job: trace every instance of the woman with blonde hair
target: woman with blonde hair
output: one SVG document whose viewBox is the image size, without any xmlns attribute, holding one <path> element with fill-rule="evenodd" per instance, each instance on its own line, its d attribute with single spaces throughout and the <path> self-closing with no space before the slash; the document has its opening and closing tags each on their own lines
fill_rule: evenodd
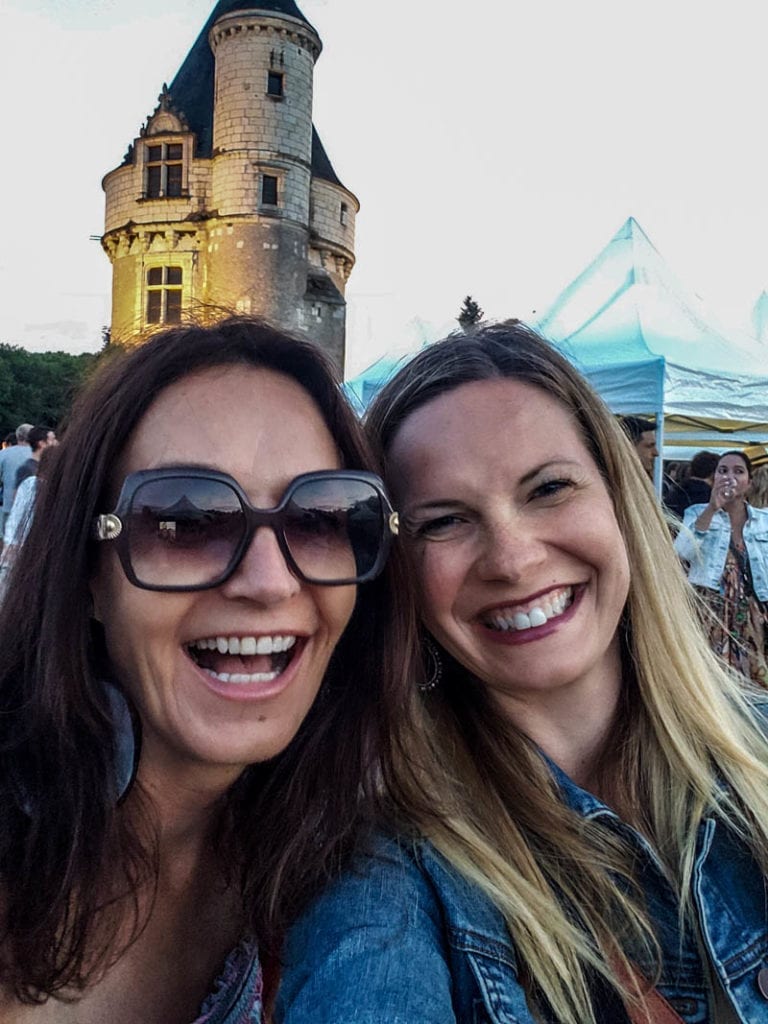
<svg viewBox="0 0 768 1024">
<path fill-rule="evenodd" d="M 383 389 L 370 412 L 367 427 L 382 449 L 420 606 L 424 670 L 420 713 L 401 715 L 383 776 L 392 808 L 385 835 L 351 871 L 324 892 L 289 935 L 277 1022 L 440 1024 L 476 1021 L 575 1024 L 667 1021 L 768 1022 L 768 751 L 758 693 L 744 688 L 723 670 L 704 642 L 692 601 L 651 486 L 610 413 L 584 380 L 555 350 L 526 327 L 513 321 L 447 340 L 423 350 Z"/>
</svg>

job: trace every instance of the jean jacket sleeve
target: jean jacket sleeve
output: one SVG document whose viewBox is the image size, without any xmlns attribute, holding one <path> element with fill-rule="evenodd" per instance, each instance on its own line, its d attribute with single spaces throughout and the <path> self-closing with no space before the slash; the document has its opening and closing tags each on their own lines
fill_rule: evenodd
<svg viewBox="0 0 768 1024">
<path fill-rule="evenodd" d="M 701 542 L 704 535 L 701 531 L 697 534 L 694 528 L 694 524 L 699 516 L 706 506 L 700 504 L 688 507 L 684 512 L 682 525 L 674 542 L 675 549 L 680 558 L 687 562 L 692 562 L 701 557 Z"/>
<path fill-rule="evenodd" d="M 392 844 L 383 848 L 322 893 L 289 934 L 283 961 L 282 979 L 275 1012 L 275 1024 L 415 1024 L 457 1024 L 451 996 L 451 981 L 439 904 L 427 878 L 405 851 Z"/>
</svg>

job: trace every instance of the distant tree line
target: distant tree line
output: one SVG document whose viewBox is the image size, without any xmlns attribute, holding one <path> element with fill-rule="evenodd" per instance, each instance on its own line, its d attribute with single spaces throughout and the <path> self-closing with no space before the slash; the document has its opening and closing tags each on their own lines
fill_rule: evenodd
<svg viewBox="0 0 768 1024">
<path fill-rule="evenodd" d="M 0 440 L 23 422 L 54 427 L 61 424 L 69 411 L 74 396 L 86 378 L 93 370 L 102 353 L 88 353 L 73 355 L 62 352 L 33 353 L 17 346 L 0 343 Z"/>
</svg>

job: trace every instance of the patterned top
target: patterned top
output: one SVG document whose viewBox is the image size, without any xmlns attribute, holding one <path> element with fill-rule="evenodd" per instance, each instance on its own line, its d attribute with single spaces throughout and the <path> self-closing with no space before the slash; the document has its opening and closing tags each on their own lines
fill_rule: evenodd
<svg viewBox="0 0 768 1024">
<path fill-rule="evenodd" d="M 262 975 L 255 941 L 245 938 L 230 953 L 212 991 L 204 1002 L 199 1015 L 192 1024 L 262 1024 Z"/>
</svg>

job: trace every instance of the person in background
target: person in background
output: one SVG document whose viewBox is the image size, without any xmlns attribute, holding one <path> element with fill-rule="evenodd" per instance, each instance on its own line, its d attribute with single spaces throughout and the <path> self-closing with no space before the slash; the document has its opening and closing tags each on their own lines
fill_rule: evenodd
<svg viewBox="0 0 768 1024">
<path fill-rule="evenodd" d="M 0 446 L 0 450 L 4 450 L 7 448 L 12 447 L 17 444 L 15 432 L 11 432 L 4 438 Z"/>
<path fill-rule="evenodd" d="M 768 1022 L 765 895 L 768 876 L 768 739 L 759 701 L 766 697 L 728 674 L 706 646 L 661 508 L 615 419 L 581 376 L 552 346 L 519 323 L 490 325 L 424 348 L 386 385 L 369 410 L 366 426 L 385 456 L 385 474 L 400 512 L 400 535 L 418 597 L 422 622 L 422 713 L 413 720 L 403 699 L 382 781 L 389 783 L 394 832 L 321 895 L 289 936 L 276 1024 L 464 1024 L 493 1021 L 525 1024 L 625 1024 L 631 1021 Z"/>
<path fill-rule="evenodd" d="M 656 443 L 656 424 L 650 420 L 633 416 L 626 416 L 621 419 L 621 424 L 625 432 L 632 442 L 645 472 L 649 478 L 653 481 L 655 459 L 660 455 Z"/>
<path fill-rule="evenodd" d="M 696 453 L 690 461 L 690 472 L 684 480 L 678 482 L 678 486 L 665 504 L 678 518 L 682 518 L 685 509 L 694 504 L 705 504 L 709 501 L 715 470 L 720 457 L 716 454 L 707 450 L 703 450 Z"/>
<path fill-rule="evenodd" d="M 32 428 L 32 424 L 20 424 L 16 431 L 17 444 L 13 446 L 0 451 L 0 536 L 3 534 L 7 517 L 10 513 L 15 495 L 16 481 L 16 475 L 19 467 L 30 457 L 31 451 L 27 440 L 29 432 Z"/>
<path fill-rule="evenodd" d="M 768 451 L 764 445 L 751 445 L 744 449 L 745 454 L 749 457 L 752 464 L 753 472 L 750 490 L 748 496 L 749 501 L 752 506 L 758 508 L 768 508 Z"/>
<path fill-rule="evenodd" d="M 57 441 L 55 432 L 48 427 L 40 426 L 35 426 L 30 429 L 27 440 L 31 450 L 31 456 L 18 467 L 16 475 L 15 486 L 18 489 L 23 480 L 30 476 L 36 475 L 43 452 L 50 447 L 56 446 Z"/>
<path fill-rule="evenodd" d="M 702 599 L 709 614 L 703 616 L 712 649 L 734 669 L 754 682 L 768 688 L 768 510 L 752 506 L 748 501 L 752 475 L 752 463 L 743 450 L 725 452 L 718 460 L 709 502 L 692 505 L 684 511 L 682 527 L 675 540 L 675 550 L 688 567 L 688 578 Z"/>
</svg>

